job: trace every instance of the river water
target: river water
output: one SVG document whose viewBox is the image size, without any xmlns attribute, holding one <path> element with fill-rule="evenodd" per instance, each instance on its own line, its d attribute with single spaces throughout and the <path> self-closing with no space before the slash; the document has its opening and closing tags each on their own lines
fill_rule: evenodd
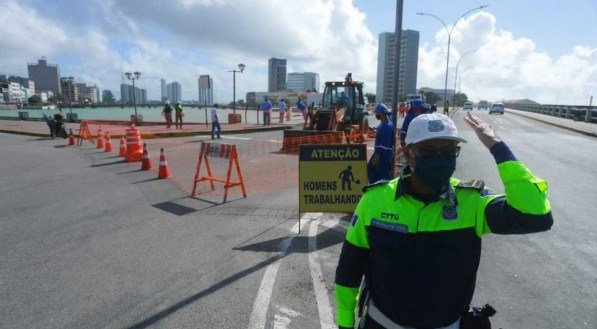
<svg viewBox="0 0 597 329">
<path fill-rule="evenodd" d="M 133 107 L 99 107 L 95 108 L 73 108 L 72 112 L 77 114 L 78 119 L 111 120 L 130 120 L 130 116 L 136 114 Z M 207 116 L 208 122 L 211 122 L 210 113 L 210 108 L 204 108 L 200 109 L 194 108 L 183 108 L 184 114 L 184 121 L 188 123 L 205 123 Z M 36 109 L 20 109 L 16 110 L 0 110 L 0 117 L 19 117 L 18 112 L 28 112 L 30 118 L 42 118 L 44 114 L 51 116 L 58 110 Z M 162 114 L 162 107 L 142 108 L 138 107 L 137 110 L 138 115 L 142 115 L 145 122 L 162 122 L 165 120 Z M 257 123 L 257 115 L 259 114 L 259 122 L 262 123 L 262 111 L 248 110 L 247 115 L 248 123 Z M 228 120 L 228 113 L 233 113 L 233 109 L 219 109 L 218 111 L 222 122 L 226 123 Z M 242 115 L 244 123 L 245 117 L 245 109 L 237 109 L 236 113 Z M 63 108 L 63 114 L 66 116 L 71 110 L 67 108 Z M 272 119 L 277 117 L 277 112 L 273 112 Z M 293 116 L 301 114 L 293 112 Z"/>
</svg>

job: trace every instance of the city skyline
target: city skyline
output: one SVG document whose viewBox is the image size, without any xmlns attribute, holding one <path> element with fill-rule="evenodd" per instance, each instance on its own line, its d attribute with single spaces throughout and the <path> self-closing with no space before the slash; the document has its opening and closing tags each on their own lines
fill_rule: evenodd
<svg viewBox="0 0 597 329">
<path fill-rule="evenodd" d="M 46 4 L 36 0 L 21 1 L 0 0 L 3 10 L 0 17 L 6 24 L 23 27 L 18 34 L 7 34 L 0 42 L 3 53 L 0 74 L 26 76 L 26 63 L 44 56 L 61 66 L 61 74 L 76 77 L 78 81 L 95 84 L 101 89 L 118 90 L 121 71 L 140 71 L 143 75 L 136 84 L 148 90 L 148 98 L 160 100 L 160 78 L 179 81 L 183 88 L 182 99 L 195 99 L 197 80 L 200 74 L 210 73 L 217 87 L 213 97 L 220 102 L 232 100 L 232 76 L 228 72 L 241 62 L 246 64 L 246 70 L 236 78 L 237 95 L 248 91 L 267 90 L 268 79 L 266 59 L 274 57 L 288 59 L 287 72 L 319 72 L 322 82 L 341 79 L 350 71 L 356 80 L 365 81 L 365 91 L 376 92 L 378 36 L 381 32 L 393 32 L 395 1 L 323 0 L 289 2 L 283 6 L 272 6 L 260 0 L 248 0 L 236 6 L 226 2 L 212 1 L 206 2 L 180 1 L 169 4 L 158 2 L 112 2 L 92 1 L 81 3 L 62 0 Z M 474 99 L 530 98 L 543 103 L 586 103 L 597 87 L 597 49 L 594 37 L 588 32 L 597 28 L 597 23 L 589 17 L 597 11 L 597 3 L 589 1 L 580 1 L 564 5 L 559 3 L 526 3 L 506 1 L 488 1 L 490 6 L 461 19 L 452 38 L 449 81 L 454 81 L 455 63 L 467 51 L 478 49 L 461 63 L 462 70 L 468 69 L 461 77 L 462 90 Z M 415 2 L 405 2 L 403 28 L 420 31 L 417 87 L 442 88 L 444 83 L 447 35 L 442 25 L 430 17 L 417 16 L 416 12 L 429 12 L 442 17 L 449 26 L 465 11 L 483 4 L 467 0 L 449 6 L 426 0 Z M 245 20 L 229 21 L 225 17 L 240 16 L 247 10 L 258 10 L 273 17 L 272 24 L 281 27 L 273 34 L 268 27 Z M 571 23 L 547 28 L 537 22 L 550 15 Z M 304 26 L 280 24 L 279 19 L 289 15 L 312 22 Z M 212 28 L 216 33 L 195 33 Z"/>
</svg>

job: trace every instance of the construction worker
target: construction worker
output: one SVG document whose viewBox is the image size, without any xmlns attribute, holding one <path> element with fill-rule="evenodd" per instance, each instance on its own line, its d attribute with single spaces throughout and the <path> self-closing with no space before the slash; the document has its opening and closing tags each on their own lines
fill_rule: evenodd
<svg viewBox="0 0 597 329">
<path fill-rule="evenodd" d="M 263 112 L 263 126 L 269 126 L 271 122 L 271 113 L 272 105 L 269 99 L 267 98 L 265 98 L 263 103 L 261 104 L 261 108 Z"/>
<path fill-rule="evenodd" d="M 167 128 L 170 128 L 172 124 L 172 115 L 173 109 L 171 105 L 169 100 L 166 100 L 165 103 L 162 113 L 162 115 L 164 115 L 166 122 Z"/>
<path fill-rule="evenodd" d="M 304 121 L 303 130 L 306 128 L 307 124 L 307 120 L 308 116 L 307 112 L 307 108 L 305 104 L 302 99 L 299 98 L 299 100 L 297 104 L 297 108 L 301 111 L 302 117 L 303 115 Z"/>
<path fill-rule="evenodd" d="M 212 108 L 210 112 L 211 114 L 212 127 L 211 132 L 211 138 L 213 141 L 214 137 L 214 133 L 217 128 L 217 138 L 220 139 L 221 137 L 221 128 L 218 110 L 219 106 L 216 102 Z"/>
<path fill-rule="evenodd" d="M 179 129 L 179 122 L 180 124 L 180 129 L 182 129 L 183 121 L 183 115 L 184 117 L 183 108 L 181 102 L 177 102 L 175 106 L 175 123 L 176 129 Z"/>
<path fill-rule="evenodd" d="M 279 111 L 279 123 L 283 123 L 284 121 L 284 117 L 287 105 L 286 104 L 284 100 L 285 99 L 281 99 L 281 100 L 278 105 Z"/>
<path fill-rule="evenodd" d="M 344 107 L 350 107 L 350 99 L 346 94 L 346 92 L 342 91 L 338 100 L 338 104 L 337 108 L 340 109 Z"/>
<path fill-rule="evenodd" d="M 443 114 L 450 116 L 449 115 L 449 108 L 450 104 L 448 100 L 446 99 L 444 103 Z"/>
<path fill-rule="evenodd" d="M 469 306 L 472 300 L 481 253 L 481 239 L 484 234 L 523 234 L 549 230 L 553 223 L 550 204 L 547 198 L 547 183 L 530 172 L 523 163 L 517 160 L 509 148 L 496 134 L 493 127 L 467 112 L 465 120 L 494 158 L 505 189 L 505 195 L 493 194 L 480 180 L 462 181 L 451 177 L 456 167 L 456 159 L 460 150 L 459 142 L 466 142 L 459 134 L 453 121 L 448 116 L 434 113 L 420 115 L 412 121 L 406 138 L 408 163 L 400 177 L 391 181 L 382 181 L 366 187 L 347 232 L 336 272 L 335 287 L 338 309 L 337 321 L 340 328 L 353 328 L 357 296 L 363 275 L 365 284 L 359 302 L 363 302 L 362 328 L 433 328 L 456 329 L 470 321 Z"/>
<path fill-rule="evenodd" d="M 390 118 L 391 113 L 387 107 L 383 104 L 379 104 L 375 107 L 374 111 L 376 118 L 381 121 L 377 128 L 374 150 L 374 152 L 370 160 L 367 165 L 368 175 L 370 183 L 374 183 L 380 180 L 389 180 L 393 178 L 392 161 L 393 161 L 395 141 L 395 128 Z"/>
</svg>

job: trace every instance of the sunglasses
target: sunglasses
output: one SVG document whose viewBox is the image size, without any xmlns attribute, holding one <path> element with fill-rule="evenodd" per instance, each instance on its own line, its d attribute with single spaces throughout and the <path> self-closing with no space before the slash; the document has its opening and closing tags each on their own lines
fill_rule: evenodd
<svg viewBox="0 0 597 329">
<path fill-rule="evenodd" d="M 459 146 L 449 146 L 440 148 L 432 147 L 433 146 L 417 147 L 411 146 L 410 149 L 413 154 L 426 158 L 435 158 L 441 155 L 448 158 L 454 158 L 458 157 L 461 147 Z"/>
</svg>

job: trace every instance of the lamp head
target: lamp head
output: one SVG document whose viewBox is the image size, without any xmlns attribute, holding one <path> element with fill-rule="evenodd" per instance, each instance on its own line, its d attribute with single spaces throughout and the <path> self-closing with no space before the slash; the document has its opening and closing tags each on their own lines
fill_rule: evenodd
<svg viewBox="0 0 597 329">
<path fill-rule="evenodd" d="M 127 78 L 128 79 L 130 80 L 132 75 L 130 72 L 126 72 L 125 75 Z"/>
<path fill-rule="evenodd" d="M 246 66 L 245 64 L 241 63 L 242 64 L 238 64 L 239 69 L 241 73 L 243 72 Z"/>
<path fill-rule="evenodd" d="M 138 79 L 140 78 L 141 74 L 141 73 L 137 71 L 138 72 L 134 72 L 135 78 Z"/>
</svg>

